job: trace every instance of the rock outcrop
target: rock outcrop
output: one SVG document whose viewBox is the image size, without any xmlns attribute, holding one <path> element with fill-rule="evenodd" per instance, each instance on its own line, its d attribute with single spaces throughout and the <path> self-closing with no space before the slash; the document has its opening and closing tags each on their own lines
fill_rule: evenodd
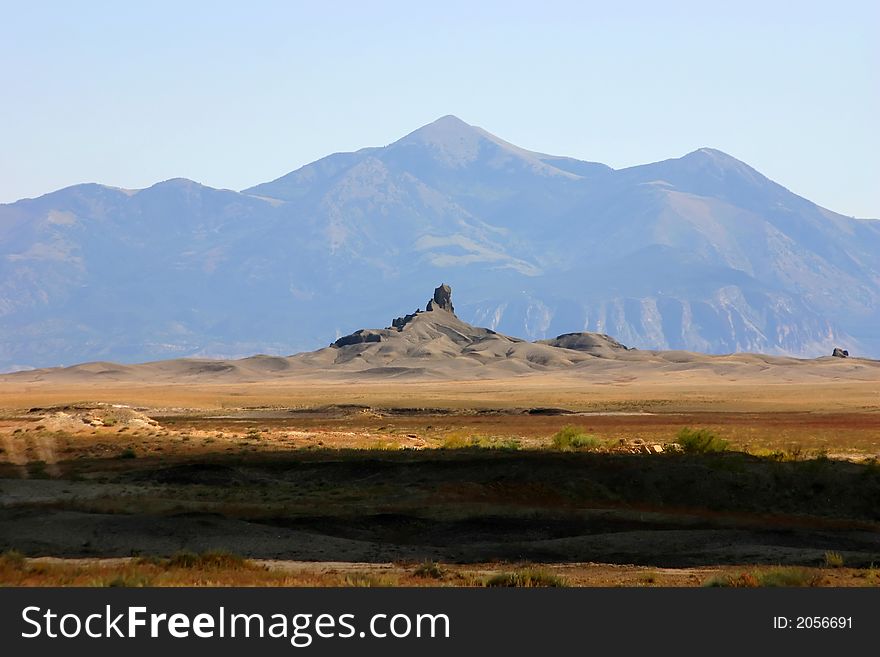
<svg viewBox="0 0 880 657">
<path fill-rule="evenodd" d="M 846 358 L 850 356 L 848 350 L 842 349 L 838 347 L 833 348 L 832 357 Z"/>
<path fill-rule="evenodd" d="M 344 336 L 336 340 L 331 346 L 339 348 L 342 347 L 357 344 L 381 342 L 382 339 L 380 334 L 374 331 L 367 329 L 361 329 L 349 335 Z"/>
<path fill-rule="evenodd" d="M 400 331 L 404 329 L 402 328 L 418 315 L 421 311 L 417 308 L 412 314 L 408 314 L 404 316 L 396 318 L 392 321 L 391 328 L 394 328 Z"/>
<path fill-rule="evenodd" d="M 447 311 L 454 314 L 454 308 L 451 301 L 451 295 L 452 291 L 450 286 L 446 284 L 442 284 L 436 288 L 433 295 L 433 299 L 428 302 L 426 309 L 429 312 L 439 309 Z"/>
<path fill-rule="evenodd" d="M 588 333 L 563 334 L 555 339 L 532 343 L 463 322 L 454 314 L 450 286 L 444 284 L 437 287 L 425 310 L 419 310 L 393 320 L 390 327 L 382 329 L 363 329 L 336 340 L 330 348 L 292 358 L 325 367 L 358 368 L 372 375 L 391 376 L 424 375 L 454 377 L 475 369 L 485 372 L 497 371 L 509 374 L 522 374 L 539 371 L 570 369 L 593 361 L 626 359 L 633 351 L 607 335 Z"/>
<path fill-rule="evenodd" d="M 434 290 L 433 298 L 428 301 L 425 312 L 432 312 L 436 310 L 444 310 L 454 314 L 454 308 L 451 301 L 451 295 L 452 291 L 450 286 L 446 284 L 442 284 Z M 390 327 L 400 331 L 418 315 L 423 311 L 416 309 L 414 313 L 393 319 Z"/>
</svg>

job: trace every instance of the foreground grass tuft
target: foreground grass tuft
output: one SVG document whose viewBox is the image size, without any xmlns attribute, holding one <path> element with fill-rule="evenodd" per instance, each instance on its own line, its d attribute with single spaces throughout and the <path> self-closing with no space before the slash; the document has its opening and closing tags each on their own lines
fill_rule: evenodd
<svg viewBox="0 0 880 657">
<path fill-rule="evenodd" d="M 23 554 L 15 550 L 9 550 L 0 554 L 0 567 L 4 568 L 17 569 L 23 567 L 25 564 L 25 558 Z"/>
<path fill-rule="evenodd" d="M 527 588 L 540 587 L 563 587 L 567 586 L 565 580 L 561 577 L 550 572 L 544 570 L 532 568 L 526 568 L 513 571 L 496 574 L 485 580 L 485 587 L 523 587 Z"/>
<path fill-rule="evenodd" d="M 354 572 L 346 575 L 342 582 L 342 586 L 364 588 L 391 587 L 396 585 L 397 583 L 394 579 L 370 573 L 358 572 Z"/>
<path fill-rule="evenodd" d="M 824 565 L 828 568 L 841 568 L 844 566 L 845 560 L 841 553 L 834 551 L 826 551 L 824 555 Z"/>
<path fill-rule="evenodd" d="M 675 442 L 680 446 L 685 453 L 696 454 L 703 454 L 727 451 L 729 445 L 728 441 L 719 438 L 715 433 L 708 429 L 692 429 L 685 427 L 680 430 L 677 434 Z"/>
<path fill-rule="evenodd" d="M 500 438 L 475 435 L 471 436 L 465 436 L 458 433 L 453 433 L 446 437 L 440 447 L 447 450 L 456 449 L 491 449 L 515 451 L 520 449 L 521 445 L 520 441 L 514 438 Z"/>
<path fill-rule="evenodd" d="M 567 425 L 554 434 L 552 438 L 552 444 L 554 448 L 559 450 L 582 449 L 595 449 L 601 446 L 602 442 L 594 436 L 585 433 L 580 429 L 571 425 Z"/>
<path fill-rule="evenodd" d="M 107 580 L 104 580 L 97 583 L 98 586 L 117 588 L 142 588 L 151 586 L 153 583 L 153 578 L 147 575 L 135 573 L 117 575 Z"/>
<path fill-rule="evenodd" d="M 431 560 L 426 560 L 426 561 L 418 565 L 413 572 L 414 576 L 422 578 L 441 579 L 445 576 L 446 570 L 439 564 Z"/>
<path fill-rule="evenodd" d="M 802 568 L 786 568 L 782 567 L 763 571 L 745 572 L 735 575 L 718 575 L 711 578 L 703 584 L 707 587 L 744 588 L 773 587 L 811 587 L 818 586 L 821 580 L 820 576 Z"/>
<path fill-rule="evenodd" d="M 209 551 L 198 554 L 189 552 L 180 552 L 172 556 L 164 565 L 168 568 L 234 570 L 239 570 L 252 567 L 251 563 L 239 555 L 223 551 Z"/>
</svg>

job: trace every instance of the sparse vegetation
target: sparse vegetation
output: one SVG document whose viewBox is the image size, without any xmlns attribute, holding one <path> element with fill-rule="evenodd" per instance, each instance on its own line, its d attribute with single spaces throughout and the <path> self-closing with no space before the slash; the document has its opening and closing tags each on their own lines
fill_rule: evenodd
<svg viewBox="0 0 880 657">
<path fill-rule="evenodd" d="M 824 555 L 824 564 L 826 568 L 842 568 L 845 563 L 845 559 L 841 553 L 834 551 L 826 551 Z"/>
<path fill-rule="evenodd" d="M 526 588 L 541 587 L 565 587 L 566 583 L 564 579 L 554 573 L 544 570 L 536 568 L 524 568 L 513 571 L 499 573 L 486 579 L 485 584 L 486 587 L 522 587 Z"/>
<path fill-rule="evenodd" d="M 346 575 L 342 582 L 342 586 L 357 587 L 369 587 L 373 588 L 378 587 L 387 587 L 394 586 L 397 582 L 391 578 L 380 576 L 372 573 L 354 572 Z"/>
<path fill-rule="evenodd" d="M 251 564 L 241 556 L 224 551 L 209 551 L 198 554 L 184 551 L 174 555 L 164 564 L 169 568 L 210 569 L 236 570 L 250 568 Z"/>
<path fill-rule="evenodd" d="M 821 578 L 816 574 L 806 569 L 800 568 L 776 568 L 760 574 L 759 579 L 760 586 L 769 587 L 812 587 L 818 585 Z"/>
<path fill-rule="evenodd" d="M 0 568 L 21 568 L 25 563 L 25 558 L 23 554 L 15 550 L 9 550 L 0 554 Z"/>
<path fill-rule="evenodd" d="M 712 587 L 754 588 L 759 587 L 809 587 L 818 586 L 821 581 L 821 577 L 807 569 L 794 567 L 779 567 L 771 569 L 749 572 L 744 572 L 734 575 L 727 574 L 714 576 L 705 582 L 704 586 Z"/>
<path fill-rule="evenodd" d="M 112 587 L 139 588 L 151 586 L 153 578 L 142 574 L 135 573 L 131 574 L 123 574 L 115 576 L 107 580 L 98 580 L 97 586 Z"/>
<path fill-rule="evenodd" d="M 722 439 L 709 429 L 693 429 L 685 427 L 677 433 L 675 442 L 680 446 L 685 453 L 694 454 L 701 454 L 721 452 L 726 451 L 729 446 L 728 441 Z"/>
<path fill-rule="evenodd" d="M 129 447 L 125 449 L 119 454 L 118 458 L 123 459 L 132 459 L 137 458 L 137 455 L 133 449 Z"/>
<path fill-rule="evenodd" d="M 817 449 L 813 453 L 813 460 L 819 462 L 827 462 L 829 459 L 828 448 L 823 446 Z"/>
<path fill-rule="evenodd" d="M 736 575 L 723 574 L 713 576 L 704 582 L 704 586 L 710 588 L 755 588 L 761 586 L 755 574 L 744 572 Z"/>
<path fill-rule="evenodd" d="M 414 576 L 422 578 L 442 579 L 446 573 L 446 570 L 439 564 L 431 560 L 427 560 L 416 567 L 413 572 Z"/>
<path fill-rule="evenodd" d="M 880 568 L 876 567 L 872 562 L 869 568 L 857 571 L 853 575 L 853 577 L 866 580 L 866 583 L 870 585 L 876 585 L 876 583 L 880 582 Z"/>
<path fill-rule="evenodd" d="M 745 451 L 749 454 L 764 459 L 777 462 L 782 462 L 786 460 L 787 456 L 785 451 L 780 449 L 752 448 L 747 447 Z"/>
<path fill-rule="evenodd" d="M 392 441 L 377 441 L 369 443 L 364 448 L 370 450 L 387 451 L 392 451 L 401 449 L 401 445 L 399 443 Z"/>
<path fill-rule="evenodd" d="M 514 438 L 502 438 L 474 435 L 468 436 L 457 432 L 447 435 L 444 439 L 440 449 L 467 449 L 469 448 L 482 449 L 518 450 L 522 447 L 520 441 Z"/>
<path fill-rule="evenodd" d="M 566 425 L 552 436 L 552 444 L 554 448 L 560 450 L 583 449 L 595 449 L 601 446 L 602 442 L 594 436 L 585 433 L 580 429 L 571 425 Z"/>
</svg>

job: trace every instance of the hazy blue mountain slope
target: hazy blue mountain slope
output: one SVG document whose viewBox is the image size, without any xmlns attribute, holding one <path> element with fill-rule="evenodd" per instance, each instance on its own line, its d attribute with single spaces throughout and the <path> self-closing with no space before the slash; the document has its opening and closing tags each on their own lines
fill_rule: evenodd
<svg viewBox="0 0 880 657">
<path fill-rule="evenodd" d="M 442 280 L 456 288 L 458 315 L 466 321 L 532 340 L 582 330 L 607 333 L 632 346 L 725 352 L 743 350 L 811 356 L 828 353 L 837 344 L 863 355 L 880 355 L 876 326 L 880 315 L 880 222 L 848 218 L 814 205 L 721 151 L 703 149 L 676 159 L 616 171 L 604 165 L 524 150 L 448 115 L 387 146 L 335 154 L 239 194 L 176 178 L 142 190 L 122 190 L 88 183 L 0 207 L 0 370 L 96 360 L 134 361 L 188 355 L 237 356 L 260 352 L 284 354 L 321 346 L 360 327 L 381 325 Z"/>
</svg>

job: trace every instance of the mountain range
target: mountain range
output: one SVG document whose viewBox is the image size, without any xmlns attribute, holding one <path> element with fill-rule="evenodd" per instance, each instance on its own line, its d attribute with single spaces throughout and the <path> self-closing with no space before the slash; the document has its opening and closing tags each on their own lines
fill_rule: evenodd
<svg viewBox="0 0 880 657">
<path fill-rule="evenodd" d="M 229 358 L 256 354 L 288 354 L 323 346 L 363 325 L 379 325 L 406 304 L 416 305 L 437 280 L 446 280 L 459 290 L 456 313 L 465 321 L 533 341 L 581 331 L 609 334 L 635 348 L 723 353 L 745 351 L 808 357 L 829 354 L 835 345 L 861 356 L 880 356 L 880 221 L 845 217 L 811 203 L 725 153 L 706 147 L 676 159 L 616 170 L 602 164 L 524 150 L 452 116 L 445 116 L 387 146 L 331 155 L 272 181 L 239 192 L 211 188 L 186 179 L 172 179 L 138 191 L 88 183 L 0 206 L 0 372 L 100 360 L 133 362 L 190 356 Z"/>
</svg>

